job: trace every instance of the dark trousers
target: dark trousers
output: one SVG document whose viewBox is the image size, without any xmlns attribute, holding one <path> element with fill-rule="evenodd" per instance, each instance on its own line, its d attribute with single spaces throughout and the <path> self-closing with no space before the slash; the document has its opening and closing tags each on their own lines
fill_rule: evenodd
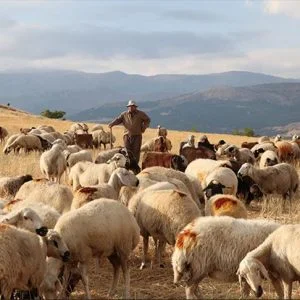
<svg viewBox="0 0 300 300">
<path fill-rule="evenodd" d="M 124 146 L 127 150 L 130 150 L 133 154 L 138 164 L 140 157 L 140 152 L 142 140 L 142 135 L 134 135 L 130 136 L 127 134 L 126 134 L 123 136 Z"/>
</svg>

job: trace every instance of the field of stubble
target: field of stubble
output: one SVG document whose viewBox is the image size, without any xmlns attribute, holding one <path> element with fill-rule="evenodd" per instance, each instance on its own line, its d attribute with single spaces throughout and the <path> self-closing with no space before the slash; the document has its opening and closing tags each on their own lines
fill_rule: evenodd
<svg viewBox="0 0 300 300">
<path fill-rule="evenodd" d="M 142 243 L 140 242 L 131 257 L 131 297 L 135 299 L 183 299 L 185 296 L 183 286 L 175 286 L 173 283 L 173 275 L 170 261 L 170 257 L 172 252 L 172 247 L 168 246 L 165 258 L 165 268 L 159 268 L 154 261 L 153 266 L 143 270 L 139 270 L 140 261 L 142 250 Z M 0 107 L 0 125 L 8 129 L 10 134 L 17 133 L 20 127 L 29 127 L 44 124 L 52 125 L 58 131 L 62 132 L 66 130 L 70 127 L 71 122 L 54 120 L 15 111 L 9 111 Z M 34 178 L 38 178 L 42 177 L 39 168 L 39 154 L 33 153 L 27 155 L 21 154 L 17 156 L 12 154 L 5 156 L 2 151 L 4 145 L 0 145 L 0 176 L 5 176 L 31 174 Z M 268 218 L 276 220 L 283 223 L 299 223 L 299 210 L 300 196 L 293 203 L 292 211 L 283 213 L 282 214 L 280 198 L 270 198 L 268 206 L 264 203 L 252 203 L 249 209 L 249 218 Z M 103 260 L 100 265 L 99 271 L 92 260 L 90 264 L 90 286 L 93 298 L 97 299 L 106 298 L 112 276 L 112 269 L 109 263 Z M 208 299 L 234 299 L 240 297 L 239 286 L 237 283 L 222 283 L 208 279 L 205 279 L 200 286 L 203 296 Z M 221 139 L 239 145 L 244 141 L 252 141 L 256 138 L 248 138 L 239 136 L 212 134 L 207 134 L 210 141 L 214 143 Z M 169 137 L 172 142 L 174 153 L 178 153 L 179 142 L 187 138 L 190 132 L 169 131 Z M 265 282 L 263 299 L 277 298 L 269 282 Z M 115 127 L 113 130 L 117 140 L 115 145 L 122 145 L 122 127 Z M 75 299 L 84 297 L 84 289 L 80 282 L 72 296 Z M 148 129 L 143 137 L 144 141 L 156 135 L 156 129 Z M 117 299 L 122 297 L 123 281 L 121 278 L 115 298 Z M 300 292 L 298 292 L 299 283 L 294 283 L 293 298 L 300 298 Z M 194 133 L 197 140 L 204 133 Z M 154 250 L 152 246 L 149 253 L 153 256 Z M 98 151 L 93 151 L 95 157 Z M 158 124 L 151 124 L 154 127 Z M 63 178 L 64 183 L 67 181 Z"/>
</svg>

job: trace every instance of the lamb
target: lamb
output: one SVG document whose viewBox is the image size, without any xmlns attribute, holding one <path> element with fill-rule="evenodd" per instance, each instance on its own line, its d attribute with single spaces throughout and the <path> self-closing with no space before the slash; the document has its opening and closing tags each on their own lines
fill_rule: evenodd
<svg viewBox="0 0 300 300">
<path fill-rule="evenodd" d="M 291 201 L 299 186 L 299 181 L 298 174 L 295 168 L 291 165 L 286 163 L 282 163 L 272 166 L 261 169 L 256 168 L 252 165 L 248 163 L 244 163 L 238 172 L 238 176 L 248 176 L 252 178 L 259 186 L 264 194 L 280 194 L 285 200 L 288 196 L 291 206 Z"/>
<path fill-rule="evenodd" d="M 44 203 L 40 202 L 17 200 L 13 200 L 6 204 L 3 209 L 4 212 L 12 212 L 14 213 L 20 210 L 29 208 L 30 207 L 32 209 L 37 213 L 41 220 L 43 225 L 49 229 L 53 229 L 54 228 L 57 221 L 61 215 L 57 210 L 50 206 Z"/>
<path fill-rule="evenodd" d="M 93 161 L 91 152 L 88 150 L 81 150 L 81 151 L 74 153 L 70 153 L 70 154 L 66 156 L 66 162 L 68 167 L 70 168 L 74 166 L 74 165 L 80 161 L 88 161 L 92 162 Z"/>
<path fill-rule="evenodd" d="M 215 184 L 220 184 L 224 186 L 223 190 L 223 194 L 237 195 L 238 185 L 238 181 L 237 177 L 234 172 L 230 169 L 226 167 L 217 167 L 217 168 L 210 172 L 207 176 L 202 184 L 203 189 L 204 189 L 209 185 L 212 183 Z"/>
<path fill-rule="evenodd" d="M 21 199 L 29 204 L 38 202 L 39 203 L 41 202 L 50 206 L 54 208 L 61 214 L 62 214 L 70 210 L 72 202 L 73 196 L 72 192 L 67 186 L 60 184 L 47 181 L 41 181 L 33 180 L 22 185 L 16 195 L 16 199 Z"/>
<path fill-rule="evenodd" d="M 10 299 L 14 289 L 22 290 L 37 289 L 37 296 L 40 291 L 40 287 L 46 271 L 46 255 L 51 256 L 65 260 L 67 260 L 69 256 L 68 250 L 58 234 L 53 231 L 49 231 L 46 237 L 42 238 L 34 233 L 5 224 L 0 224 L 0 236 L 1 240 L 5 240 L 5 243 L 1 243 L 0 248 L 0 258 L 1 270 L 0 274 L 1 286 L 1 295 L 6 299 Z"/>
<path fill-rule="evenodd" d="M 228 195 L 219 194 L 212 196 L 205 204 L 205 215 L 208 216 L 230 216 L 236 218 L 242 218 L 247 219 L 247 210 L 244 204 L 238 199 L 234 196 L 232 195 Z"/>
<path fill-rule="evenodd" d="M 300 225 L 282 225 L 282 226 L 269 235 L 265 241 L 255 249 L 248 253 L 240 263 L 237 273 L 241 283 L 244 278 L 258 298 L 264 293 L 261 284 L 263 278 L 271 280 L 279 298 L 291 299 L 292 293 L 292 287 L 293 281 L 300 281 L 300 272 L 299 274 L 300 263 L 296 252 L 299 247 L 300 229 Z"/>
<path fill-rule="evenodd" d="M 263 242 L 267 237 L 270 234 L 281 225 L 274 222 L 263 220 L 251 220 L 237 219 L 226 216 L 215 217 L 210 216 L 208 217 L 199 217 L 190 223 L 177 235 L 175 248 L 172 257 L 172 263 L 174 275 L 174 283 L 178 283 L 181 279 L 185 280 L 186 284 L 185 290 L 187 299 L 192 299 L 201 298 L 201 294 L 198 288 L 198 284 L 207 276 L 220 280 L 231 281 L 237 281 L 237 277 L 236 272 L 240 262 L 245 255 Z M 243 296 L 247 297 L 249 293 L 248 284 L 243 291 Z"/>
<path fill-rule="evenodd" d="M 41 151 L 43 150 L 42 145 L 40 140 L 37 136 L 31 135 L 19 135 L 14 141 L 9 144 L 7 143 L 4 150 L 4 154 L 8 154 L 13 150 L 17 150 L 24 149 L 25 152 L 28 152 L 34 150 Z"/>
<path fill-rule="evenodd" d="M 33 179 L 31 175 L 23 175 L 25 176 L 5 177 L 0 178 L 0 197 L 3 197 L 7 199 L 13 199 L 15 196 L 20 187 L 25 183 Z"/>
<path fill-rule="evenodd" d="M 67 165 L 67 163 L 62 151 L 63 150 L 61 146 L 57 144 L 58 145 L 53 145 L 51 149 L 43 153 L 40 158 L 40 167 L 41 171 L 48 179 L 59 183 L 62 175 L 66 169 Z"/>
<path fill-rule="evenodd" d="M 55 230 L 60 234 L 67 245 L 71 253 L 70 258 L 73 265 L 79 262 L 79 268 L 86 293 L 86 296 L 89 300 L 91 297 L 88 285 L 88 280 L 87 265 L 93 256 L 96 256 L 99 260 L 102 256 L 107 257 L 112 264 L 114 269 L 114 278 L 109 293 L 110 299 L 115 291 L 118 280 L 120 267 L 122 268 L 125 284 L 125 297 L 129 298 L 129 289 L 130 281 L 128 263 L 130 253 L 134 250 L 139 241 L 139 228 L 137 223 L 131 213 L 121 203 L 108 199 L 102 198 L 93 201 L 76 210 L 71 211 L 61 217 L 55 227 Z M 71 266 L 68 265 L 66 274 Z"/>
<path fill-rule="evenodd" d="M 166 244 L 175 245 L 175 240 L 177 235 L 184 226 L 199 216 L 201 216 L 201 211 L 190 197 L 181 191 L 173 190 L 153 190 L 146 190 L 134 196 L 129 203 L 128 208 L 135 217 L 140 227 L 142 238 L 143 236 L 143 258 L 141 268 L 145 268 L 148 251 L 149 236 L 152 236 L 155 241 L 158 241 L 158 247 L 156 252 L 159 265 L 161 265 L 161 254 Z"/>
<path fill-rule="evenodd" d="M 109 179 L 108 183 L 101 183 L 95 186 L 90 187 L 82 188 L 75 192 L 75 196 L 72 202 L 71 209 L 76 209 L 91 201 L 95 199 L 102 198 L 106 198 L 118 200 L 119 193 L 122 186 L 137 186 L 139 182 L 137 178 L 133 173 L 129 171 L 124 168 L 116 168 L 113 172 Z"/>
<path fill-rule="evenodd" d="M 277 155 L 274 151 L 268 150 L 261 155 L 261 156 L 259 164 L 259 168 L 261 169 L 268 166 L 272 166 L 278 164 L 280 161 Z"/>
<path fill-rule="evenodd" d="M 255 163 L 255 159 L 254 155 L 251 151 L 251 150 L 247 148 L 243 148 L 239 149 L 239 148 L 233 145 L 231 145 L 225 149 L 224 152 L 225 154 L 229 155 L 236 160 L 242 163 L 246 163 L 247 162 L 253 164 Z"/>
<path fill-rule="evenodd" d="M 159 140 L 159 136 L 157 137 L 155 137 L 145 142 L 141 147 L 141 152 L 155 151 L 155 143 L 158 138 Z M 166 149 L 167 151 L 171 151 L 172 147 L 172 143 L 171 142 L 168 138 L 164 137 L 166 145 Z"/>
<path fill-rule="evenodd" d="M 8 136 L 8 132 L 6 128 L 0 126 L 0 145 L 3 141 L 4 143 L 5 138 Z"/>
<path fill-rule="evenodd" d="M 126 159 L 123 154 L 116 153 L 112 159 L 108 161 L 108 164 L 90 164 L 86 170 L 80 175 L 79 176 L 79 184 L 82 186 L 87 186 L 96 185 L 100 183 L 106 183 L 108 182 L 111 175 L 114 170 L 119 167 L 125 167 L 126 163 Z"/>
</svg>

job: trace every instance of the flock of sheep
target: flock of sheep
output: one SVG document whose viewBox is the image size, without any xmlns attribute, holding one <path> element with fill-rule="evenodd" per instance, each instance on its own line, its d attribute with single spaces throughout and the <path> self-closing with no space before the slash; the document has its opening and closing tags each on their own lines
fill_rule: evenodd
<svg viewBox="0 0 300 300">
<path fill-rule="evenodd" d="M 289 200 L 289 210 L 298 191 L 299 179 L 294 164 L 300 158 L 299 137 L 294 136 L 292 141 L 283 141 L 279 135 L 274 141 L 262 136 L 256 144 L 243 143 L 242 148 L 222 141 L 213 146 L 204 137 L 197 147 L 191 139 L 183 143 L 179 154 L 170 153 L 172 146 L 165 128 L 158 128 L 158 136 L 142 145 L 142 171 L 128 151 L 120 147 L 102 151 L 93 159 L 92 151 L 83 149 L 74 143 L 74 134 L 88 131 L 86 124 L 73 124 L 69 131 L 62 134 L 50 126 L 22 129 L 20 134 L 8 136 L 7 130 L 0 126 L 0 140 L 6 140 L 2 155 L 36 150 L 41 152 L 39 164 L 44 178 L 34 179 L 29 174 L 11 177 L 0 177 L 1 214 L 0 218 L 0 291 L 4 298 L 17 297 L 28 290 L 31 296 L 41 296 L 46 299 L 67 298 L 81 279 L 84 286 L 86 298 L 90 299 L 88 263 L 94 258 L 98 261 L 106 257 L 113 266 L 113 277 L 107 297 L 114 297 L 121 269 L 124 277 L 124 298 L 130 298 L 129 259 L 142 236 L 143 248 L 140 269 L 148 268 L 149 264 L 149 237 L 153 240 L 155 247 L 155 263 L 162 268 L 166 262 L 163 255 L 167 244 L 175 247 L 171 259 L 175 284 L 183 281 L 187 300 L 201 298 L 200 282 L 206 277 L 232 282 L 239 281 L 242 297 L 248 297 L 251 291 L 259 298 L 263 293 L 262 284 L 263 279 L 270 280 L 279 298 L 291 299 L 293 281 L 300 281 L 300 259 L 296 252 L 300 239 L 300 225 L 283 225 L 270 220 L 247 219 L 249 203 L 254 199 L 261 200 L 271 194 L 278 194 L 285 210 L 285 199 Z M 106 135 L 102 127 L 98 124 L 91 132 L 99 132 L 94 136 Z M 67 184 L 60 183 L 64 173 Z"/>
</svg>

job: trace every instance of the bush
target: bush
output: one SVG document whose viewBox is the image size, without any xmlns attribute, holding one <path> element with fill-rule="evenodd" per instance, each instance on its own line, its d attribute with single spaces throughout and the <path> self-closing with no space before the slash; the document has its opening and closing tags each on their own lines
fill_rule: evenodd
<svg viewBox="0 0 300 300">
<path fill-rule="evenodd" d="M 66 113 L 67 112 L 61 111 L 51 111 L 47 109 L 47 110 L 44 111 L 40 113 L 43 116 L 49 118 L 55 119 L 59 119 L 63 117 Z"/>
<path fill-rule="evenodd" d="M 243 131 L 237 130 L 239 129 L 234 129 L 232 132 L 233 135 L 242 135 L 246 136 L 251 137 L 255 136 L 255 133 L 253 129 L 251 128 L 244 128 Z"/>
</svg>

